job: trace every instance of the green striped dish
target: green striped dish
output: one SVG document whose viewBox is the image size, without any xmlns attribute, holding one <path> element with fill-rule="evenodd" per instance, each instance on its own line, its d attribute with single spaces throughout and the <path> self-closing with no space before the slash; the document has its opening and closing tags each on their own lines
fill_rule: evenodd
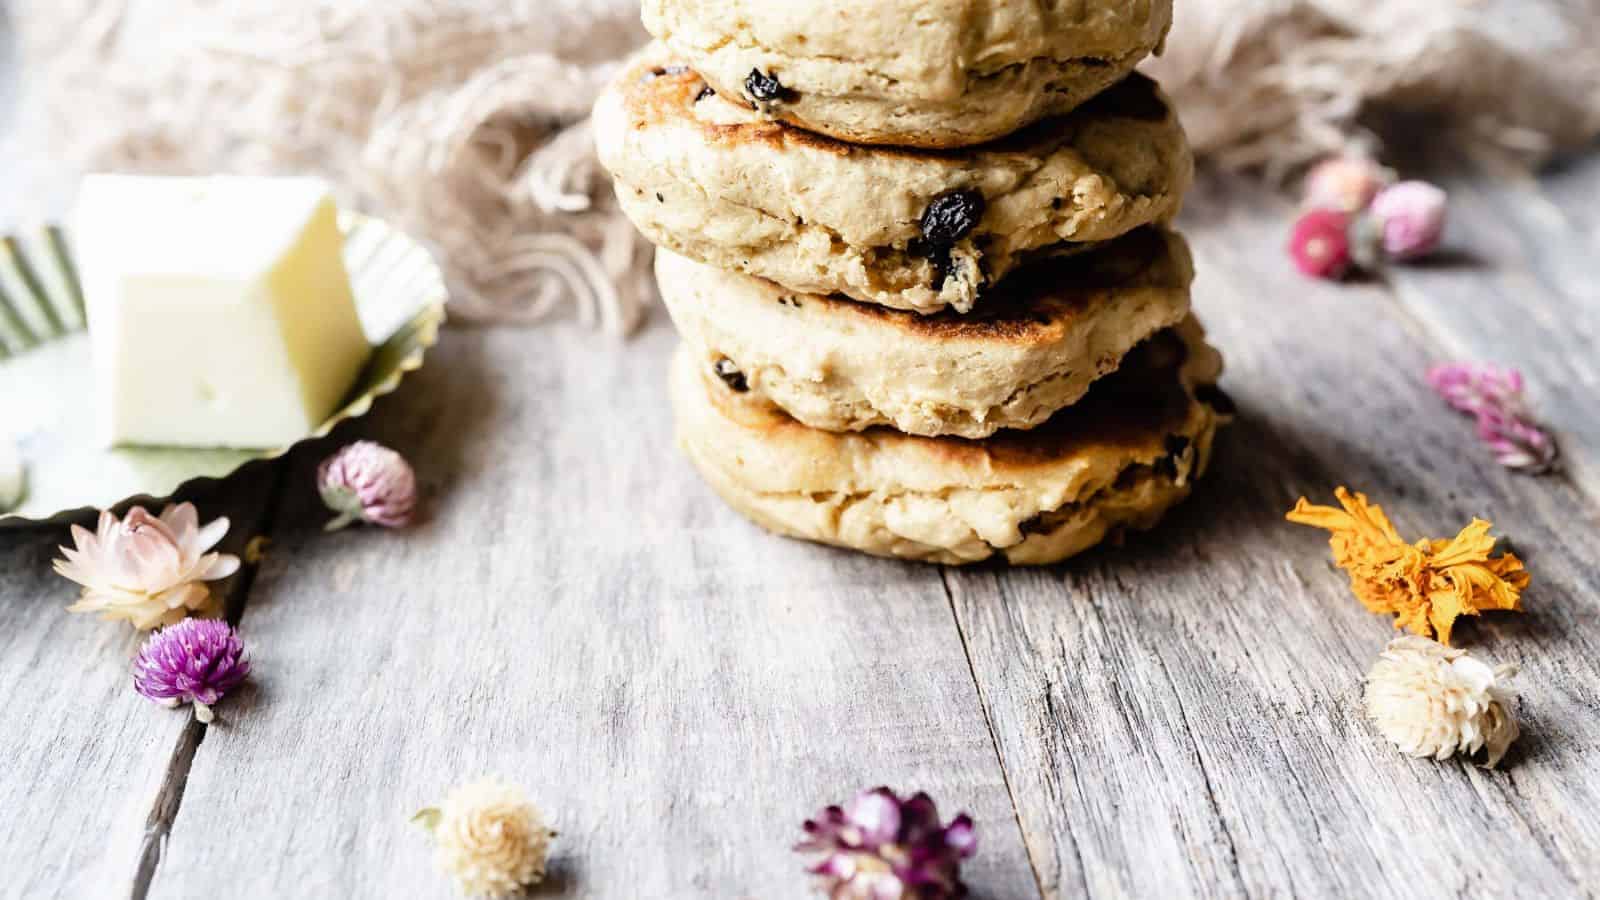
<svg viewBox="0 0 1600 900">
<path fill-rule="evenodd" d="M 258 451 L 99 447 L 93 437 L 90 363 L 84 300 L 67 233 L 56 225 L 0 238 L 0 441 L 14 444 L 23 463 L 24 479 L 20 497 L 9 496 L 3 470 L 10 446 L 0 447 L 0 529 L 59 522 L 131 501 L 157 502 L 201 481 L 225 477 L 250 461 L 279 457 L 290 448 Z M 421 366 L 444 321 L 447 290 L 442 272 L 425 247 L 380 220 L 347 213 L 340 220 L 346 234 L 345 256 L 363 325 L 375 348 L 344 406 L 305 438 L 323 437 L 342 421 L 366 414 L 376 398 L 394 391 L 405 375 Z"/>
</svg>

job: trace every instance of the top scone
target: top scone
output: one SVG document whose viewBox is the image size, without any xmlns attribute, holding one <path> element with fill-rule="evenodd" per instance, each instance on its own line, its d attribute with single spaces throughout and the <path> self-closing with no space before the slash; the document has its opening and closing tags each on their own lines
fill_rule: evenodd
<svg viewBox="0 0 1600 900">
<path fill-rule="evenodd" d="M 839 294 L 864 302 L 927 313 L 949 308 L 968 313 L 984 292 L 1031 259 L 1068 253 L 1174 217 L 1192 177 L 1193 160 L 1181 127 L 1158 87 L 1141 75 L 1130 76 L 1076 110 L 982 147 L 943 151 L 857 146 L 761 118 L 742 100 L 722 97 L 680 59 L 656 44 L 623 68 L 596 104 L 593 122 L 600 160 L 615 178 L 620 207 L 651 241 L 702 263 L 763 278 L 804 293 Z"/>
<path fill-rule="evenodd" d="M 1002 137 L 1044 117 L 1067 112 L 1127 75 L 1140 61 L 1160 47 L 1172 22 L 1172 0 L 1076 0 L 1070 3 L 985 0 L 643 0 L 644 26 L 678 53 L 718 91 L 756 104 L 771 117 L 849 142 L 935 148 L 969 146 Z"/>
</svg>

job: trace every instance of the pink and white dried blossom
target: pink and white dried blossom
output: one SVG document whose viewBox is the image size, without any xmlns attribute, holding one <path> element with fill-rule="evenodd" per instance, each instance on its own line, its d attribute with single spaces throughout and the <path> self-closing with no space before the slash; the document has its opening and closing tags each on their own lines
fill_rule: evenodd
<svg viewBox="0 0 1600 900">
<path fill-rule="evenodd" d="M 330 532 L 359 521 L 389 528 L 403 527 L 411 522 L 416 500 L 416 483 L 414 471 L 408 462 L 397 452 L 371 441 L 358 441 L 343 448 L 322 463 L 318 472 L 318 489 L 325 503 L 338 516 L 325 526 Z"/>
<path fill-rule="evenodd" d="M 190 612 L 208 609 L 213 598 L 207 583 L 230 576 L 240 568 L 238 556 L 210 551 L 227 533 L 230 520 L 221 517 L 201 527 L 196 508 L 190 503 L 167 506 L 158 517 L 137 506 L 121 519 L 108 511 L 101 513 L 95 533 L 76 525 L 71 530 L 75 547 L 60 547 L 65 558 L 54 561 L 55 572 L 83 587 L 78 601 L 69 607 L 69 611 L 98 613 L 108 619 L 127 621 L 141 631 L 182 621 Z"/>
<path fill-rule="evenodd" d="M 1330 157 L 1313 167 L 1305 178 L 1304 208 L 1328 208 L 1351 214 L 1365 210 L 1384 187 L 1394 180 L 1395 173 L 1366 156 L 1351 154 Z"/>
<path fill-rule="evenodd" d="M 1392 258 L 1403 261 L 1421 258 L 1437 250 L 1443 239 L 1448 209 L 1448 195 L 1443 189 L 1423 181 L 1406 181 L 1384 188 L 1371 203 L 1371 215 L 1378 222 L 1384 251 Z"/>
<path fill-rule="evenodd" d="M 1498 462 L 1511 469 L 1537 474 L 1553 470 L 1559 455 L 1557 443 L 1537 423 L 1528 409 L 1525 398 L 1525 380 L 1520 370 L 1476 363 L 1453 363 L 1436 366 L 1428 372 L 1428 382 L 1451 407 L 1476 419 L 1479 437 L 1488 445 Z"/>
</svg>

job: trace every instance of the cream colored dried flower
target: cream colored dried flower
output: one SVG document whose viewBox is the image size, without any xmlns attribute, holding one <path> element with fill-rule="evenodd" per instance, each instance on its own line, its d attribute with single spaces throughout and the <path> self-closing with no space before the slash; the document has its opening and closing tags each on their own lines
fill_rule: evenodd
<svg viewBox="0 0 1600 900">
<path fill-rule="evenodd" d="M 521 790 L 491 777 L 454 788 L 439 807 L 424 809 L 413 818 L 431 830 L 436 841 L 438 865 L 457 879 L 462 892 L 470 896 L 506 897 L 543 880 L 550 843 L 557 834 L 546 826 L 542 815 Z"/>
<path fill-rule="evenodd" d="M 1494 669 L 1460 651 L 1418 636 L 1408 635 L 1392 640 L 1372 669 L 1366 681 L 1365 700 L 1368 715 L 1383 734 L 1409 756 L 1445 759 L 1455 754 L 1472 755 L 1486 748 L 1488 767 L 1496 766 L 1520 732 L 1509 708 L 1510 698 L 1498 682 L 1515 674 L 1515 665 L 1505 665 Z"/>
<path fill-rule="evenodd" d="M 83 587 L 78 601 L 67 608 L 71 611 L 100 613 L 104 618 L 125 620 L 141 631 L 182 621 L 189 613 L 209 609 L 213 598 L 207 582 L 229 577 L 241 567 L 238 557 L 210 551 L 229 530 L 229 520 L 221 517 L 201 527 L 196 508 L 189 503 L 167 506 L 158 517 L 137 506 L 121 521 L 109 511 L 101 513 L 95 533 L 76 525 L 70 530 L 76 546 L 60 548 L 64 558 L 54 561 L 55 572 Z"/>
</svg>

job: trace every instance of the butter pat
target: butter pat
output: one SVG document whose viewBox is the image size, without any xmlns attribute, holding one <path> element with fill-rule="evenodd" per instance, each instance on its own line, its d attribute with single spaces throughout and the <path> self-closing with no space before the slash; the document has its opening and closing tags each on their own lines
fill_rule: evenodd
<svg viewBox="0 0 1600 900">
<path fill-rule="evenodd" d="M 76 214 L 75 233 L 92 345 L 98 431 L 105 444 L 253 448 L 284 447 L 306 436 L 338 409 L 370 353 L 356 309 L 344 261 L 336 208 L 325 182 L 307 178 L 200 177 L 195 178 L 92 175 L 83 181 Z"/>
</svg>

